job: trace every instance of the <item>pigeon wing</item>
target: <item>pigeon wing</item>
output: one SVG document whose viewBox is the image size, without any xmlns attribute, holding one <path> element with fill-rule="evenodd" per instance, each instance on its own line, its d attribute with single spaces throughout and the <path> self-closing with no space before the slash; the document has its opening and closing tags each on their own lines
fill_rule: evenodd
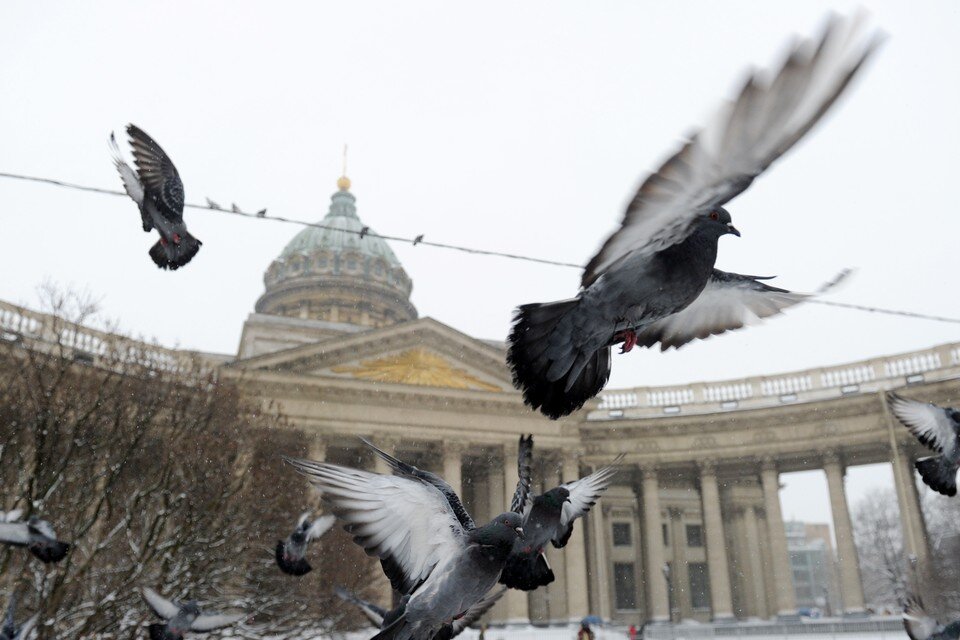
<svg viewBox="0 0 960 640">
<path fill-rule="evenodd" d="M 509 510 L 518 513 L 523 513 L 530 496 L 532 469 L 532 459 L 533 439 L 532 434 L 526 437 L 521 435 L 519 441 L 517 466 L 518 472 L 518 483 Z"/>
<path fill-rule="evenodd" d="M 49 522 L 45 520 L 32 518 L 28 523 L 28 528 L 32 531 L 52 540 L 56 540 L 56 534 Z"/>
<path fill-rule="evenodd" d="M 16 522 L 11 523 L 10 522 L 0 523 L 0 542 L 15 545 L 27 545 L 30 541 L 30 536 L 27 524 Z"/>
<path fill-rule="evenodd" d="M 396 475 L 402 476 L 427 482 L 440 490 L 449 503 L 461 525 L 466 530 L 471 530 L 475 528 L 475 524 L 472 518 L 463 505 L 460 498 L 450 485 L 437 475 L 401 461 L 380 449 L 365 439 L 361 437 L 361 441 L 389 465 Z"/>
<path fill-rule="evenodd" d="M 604 467 L 581 479 L 561 485 L 569 490 L 569 501 L 564 503 L 562 508 L 559 526 L 551 541 L 556 548 L 563 548 L 572 533 L 573 521 L 585 515 L 609 486 L 613 476 L 619 471 L 617 466 L 625 454 L 620 454 L 611 465 Z"/>
<path fill-rule="evenodd" d="M 452 633 L 451 638 L 455 637 L 461 633 L 467 628 L 472 626 L 485 614 L 493 607 L 506 591 L 508 587 L 503 587 L 488 595 L 472 606 L 468 608 L 462 617 L 452 622 Z"/>
<path fill-rule="evenodd" d="M 23 509 L 15 509 L 5 513 L 0 512 L 0 523 L 11 523 L 18 522 L 22 519 Z"/>
<path fill-rule="evenodd" d="M 137 167 L 140 179 L 146 193 L 157 200 L 161 214 L 173 221 L 181 220 L 185 201 L 183 184 L 173 163 L 164 151 L 151 137 L 133 124 L 127 127 L 135 163 Z"/>
<path fill-rule="evenodd" d="M 428 577 L 437 565 L 462 552 L 465 546 L 466 532 L 454 513 L 448 500 L 439 489 L 427 481 L 403 476 L 387 476 L 325 463 L 285 458 L 287 462 L 309 478 L 311 482 L 322 490 L 324 500 L 345 524 L 344 528 L 369 555 L 378 557 L 394 589 L 404 594 L 410 593 Z"/>
<path fill-rule="evenodd" d="M 180 607 L 171 601 L 166 599 L 148 587 L 143 587 L 142 592 L 144 599 L 157 616 L 165 620 L 171 619 L 178 614 Z"/>
<path fill-rule="evenodd" d="M 36 626 L 39 616 L 35 614 L 25 621 L 12 640 L 26 640 Z"/>
<path fill-rule="evenodd" d="M 956 445 L 958 436 L 955 425 L 944 409 L 931 403 L 925 403 L 907 399 L 899 396 L 894 393 L 888 393 L 887 397 L 889 406 L 892 412 L 897 418 L 923 445 L 940 453 L 952 451 Z"/>
<path fill-rule="evenodd" d="M 760 282 L 763 278 L 714 270 L 703 291 L 690 305 L 678 312 L 650 324 L 637 334 L 637 345 L 649 347 L 659 342 L 662 352 L 672 347 L 677 348 L 695 339 L 703 339 L 758 322 L 764 318 L 781 313 L 784 309 L 806 300 L 810 296 L 770 286 Z"/>
<path fill-rule="evenodd" d="M 334 590 L 336 595 L 342 600 L 356 606 L 377 629 L 381 628 L 387 611 L 380 607 L 371 603 L 361 599 L 352 593 L 337 585 Z"/>
<path fill-rule="evenodd" d="M 126 193 L 139 205 L 143 205 L 144 193 L 144 189 L 135 171 L 124 161 L 116 141 L 114 133 L 111 133 L 109 143 L 114 164 L 121 178 Z"/>
<path fill-rule="evenodd" d="M 310 511 L 304 511 L 299 517 L 297 521 L 296 529 L 298 530 L 302 528 L 312 514 Z"/>
<path fill-rule="evenodd" d="M 652 254 L 682 241 L 689 235 L 695 218 L 729 201 L 747 189 L 754 179 L 797 142 L 828 110 L 879 43 L 877 35 L 867 38 L 862 35 L 862 19 L 831 16 L 819 40 L 804 39 L 792 46 L 785 61 L 776 73 L 752 72 L 734 102 L 725 105 L 707 127 L 695 133 L 682 148 L 644 181 L 628 206 L 619 229 L 612 234 L 586 267 L 582 279 L 585 288 L 630 253 Z"/>
<path fill-rule="evenodd" d="M 925 610 L 919 597 L 910 595 L 908 598 L 902 615 L 904 626 L 908 636 L 913 640 L 926 640 L 940 629 L 940 623 L 930 616 Z"/>
<path fill-rule="evenodd" d="M 190 628 L 193 631 L 210 631 L 235 624 L 246 618 L 246 614 L 242 614 L 216 615 L 200 615 L 191 623 Z"/>
<path fill-rule="evenodd" d="M 325 515 L 314 520 L 307 532 L 306 537 L 307 541 L 318 539 L 322 536 L 332 527 L 335 522 L 335 516 L 331 515 Z"/>
</svg>

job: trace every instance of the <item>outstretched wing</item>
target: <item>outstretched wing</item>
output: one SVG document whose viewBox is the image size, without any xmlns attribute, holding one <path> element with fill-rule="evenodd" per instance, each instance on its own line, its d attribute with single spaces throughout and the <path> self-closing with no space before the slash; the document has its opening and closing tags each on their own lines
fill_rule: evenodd
<svg viewBox="0 0 960 640">
<path fill-rule="evenodd" d="M 819 40 L 803 39 L 792 47 L 786 60 L 775 74 L 752 72 L 736 99 L 723 107 L 708 127 L 695 133 L 681 149 L 644 181 L 627 209 L 620 228 L 609 237 L 587 266 L 582 277 L 582 286 L 587 287 L 612 266 L 633 252 L 652 254 L 682 241 L 689 235 L 695 218 L 729 201 L 747 189 L 752 181 L 807 133 L 836 100 L 881 40 L 875 35 L 868 39 L 862 35 L 862 19 L 831 16 Z"/>
<path fill-rule="evenodd" d="M 649 347 L 659 342 L 661 352 L 673 347 L 677 348 L 695 339 L 703 339 L 758 322 L 764 318 L 781 313 L 785 309 L 806 300 L 810 296 L 766 285 L 759 281 L 767 278 L 724 272 L 715 268 L 703 291 L 692 303 L 682 310 L 650 324 L 637 334 L 637 345 Z"/>
<path fill-rule="evenodd" d="M 404 594 L 411 592 L 427 578 L 438 564 L 461 552 L 464 548 L 466 533 L 442 492 L 427 481 L 403 476 L 386 476 L 325 463 L 283 458 L 323 491 L 323 499 L 345 523 L 344 528 L 369 555 L 379 557 L 384 570 L 394 589 Z"/>
<path fill-rule="evenodd" d="M 124 161 L 116 141 L 115 134 L 111 132 L 109 143 L 114 164 L 121 178 L 125 191 L 138 205 L 142 205 L 144 196 L 144 191 L 136 172 Z"/>
<path fill-rule="evenodd" d="M 581 479 L 561 485 L 569 490 L 569 501 L 564 503 L 557 531 L 551 541 L 555 548 L 563 548 L 572 533 L 574 520 L 586 514 L 608 487 L 613 477 L 618 471 L 618 464 L 626 454 L 620 454 L 611 465 L 604 467 Z"/>
<path fill-rule="evenodd" d="M 137 167 L 140 180 L 146 194 L 155 199 L 162 214 L 173 222 L 181 220 L 185 201 L 183 184 L 175 167 L 171 160 L 163 150 L 151 137 L 133 124 L 127 126 L 135 163 Z"/>
<path fill-rule="evenodd" d="M 904 610 L 902 615 L 905 629 L 911 640 L 925 640 L 938 631 L 940 624 L 925 611 L 922 602 L 918 596 L 908 595 Z"/>
<path fill-rule="evenodd" d="M 6 543 L 20 546 L 29 544 L 30 538 L 28 527 L 25 523 L 19 522 L 0 522 L 0 543 Z"/>
<path fill-rule="evenodd" d="M 451 638 L 455 637 L 467 628 L 472 626 L 486 613 L 493 607 L 506 591 L 508 587 L 502 587 L 482 599 L 467 610 L 461 618 L 453 621 Z"/>
<path fill-rule="evenodd" d="M 246 614 L 231 614 L 229 615 L 200 615 L 191 623 L 190 628 L 193 631 L 210 631 L 235 624 L 246 618 Z"/>
<path fill-rule="evenodd" d="M 518 471 L 518 481 L 514 496 L 511 501 L 510 511 L 523 514 L 530 495 L 532 470 L 532 459 L 533 439 L 532 434 L 525 437 L 522 434 L 519 439 L 517 467 Z"/>
<path fill-rule="evenodd" d="M 365 439 L 361 437 L 361 441 L 389 465 L 395 474 L 402 476 L 427 482 L 438 489 L 448 501 L 455 515 L 463 528 L 468 531 L 475 528 L 475 524 L 472 518 L 463 505 L 461 499 L 449 484 L 439 476 L 430 472 L 422 470 L 410 464 L 403 462 L 380 449 Z"/>
<path fill-rule="evenodd" d="M 169 620 L 176 616 L 179 611 L 180 607 L 171 601 L 166 599 L 148 587 L 143 587 L 142 592 L 144 599 L 157 616 L 165 620 Z"/>
<path fill-rule="evenodd" d="M 335 517 L 332 515 L 327 515 L 316 518 L 313 522 L 308 530 L 306 536 L 306 540 L 309 541 L 319 538 L 325 534 L 333 525 L 335 521 Z"/>
<path fill-rule="evenodd" d="M 343 601 L 350 603 L 359 608 L 369 621 L 378 629 L 382 627 L 383 620 L 387 613 L 386 610 L 374 604 L 360 598 L 340 586 L 336 586 L 334 590 L 336 595 Z"/>
<path fill-rule="evenodd" d="M 20 628 L 13 640 L 27 640 L 37 624 L 39 616 L 37 613 L 26 620 Z"/>
<path fill-rule="evenodd" d="M 906 399 L 894 393 L 888 393 L 887 398 L 891 411 L 904 426 L 924 445 L 940 453 L 951 451 L 957 446 L 958 435 L 954 424 L 945 410 L 937 405 Z"/>
</svg>

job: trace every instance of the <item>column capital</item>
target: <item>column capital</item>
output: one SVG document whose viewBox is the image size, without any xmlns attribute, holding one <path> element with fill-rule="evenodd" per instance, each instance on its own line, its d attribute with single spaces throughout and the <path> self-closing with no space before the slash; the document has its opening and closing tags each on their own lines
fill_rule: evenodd
<svg viewBox="0 0 960 640">
<path fill-rule="evenodd" d="M 654 463 L 641 463 L 639 466 L 642 476 L 643 480 L 651 480 L 649 479 L 658 480 L 658 466 Z"/>
<path fill-rule="evenodd" d="M 834 466 L 839 467 L 842 473 L 845 471 L 842 456 L 839 451 L 832 449 L 828 450 L 821 450 L 820 452 L 821 462 L 825 470 L 829 466 Z"/>
<path fill-rule="evenodd" d="M 761 471 L 768 472 L 772 471 L 775 472 L 779 472 L 779 468 L 777 463 L 777 459 L 771 455 L 765 455 L 760 458 L 760 465 Z"/>
<path fill-rule="evenodd" d="M 400 443 L 400 438 L 396 436 L 380 433 L 373 434 L 372 439 L 373 444 L 387 452 L 392 454 L 396 448 Z"/>
<path fill-rule="evenodd" d="M 441 443 L 443 454 L 460 454 L 464 453 L 468 445 L 460 441 L 448 440 L 443 440 Z"/>
<path fill-rule="evenodd" d="M 696 463 L 701 476 L 716 476 L 717 466 L 717 460 L 713 458 L 705 458 L 697 461 Z"/>
</svg>

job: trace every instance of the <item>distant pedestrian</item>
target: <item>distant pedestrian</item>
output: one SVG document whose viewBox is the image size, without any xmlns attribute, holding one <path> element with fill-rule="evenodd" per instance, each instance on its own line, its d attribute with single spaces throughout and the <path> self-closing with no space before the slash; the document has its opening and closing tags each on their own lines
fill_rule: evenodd
<svg viewBox="0 0 960 640">
<path fill-rule="evenodd" d="M 577 636 L 577 640 L 594 640 L 595 638 L 594 634 L 587 622 L 582 622 L 581 627 L 578 632 Z"/>
<path fill-rule="evenodd" d="M 638 635 L 637 629 L 635 625 L 631 624 L 628 630 L 628 636 L 629 640 L 637 640 L 637 633 Z"/>
</svg>

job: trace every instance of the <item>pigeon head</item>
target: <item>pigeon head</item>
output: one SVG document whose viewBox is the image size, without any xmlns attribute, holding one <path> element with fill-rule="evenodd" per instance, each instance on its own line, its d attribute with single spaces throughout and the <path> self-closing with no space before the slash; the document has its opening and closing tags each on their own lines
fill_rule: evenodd
<svg viewBox="0 0 960 640">
<path fill-rule="evenodd" d="M 507 512 L 499 515 L 486 525 L 475 530 L 474 535 L 475 540 L 485 546 L 492 546 L 505 550 L 508 554 L 516 539 L 525 539 L 522 527 L 523 519 L 520 514 L 513 512 Z"/>
<path fill-rule="evenodd" d="M 718 238 L 723 235 L 730 234 L 740 237 L 740 232 L 733 226 L 731 217 L 728 211 L 723 208 L 718 206 L 710 210 L 706 213 L 698 217 L 695 224 L 700 231 L 714 236 Z"/>
<path fill-rule="evenodd" d="M 564 503 L 569 501 L 569 490 L 563 486 L 551 489 L 543 494 L 544 501 L 551 507 L 558 509 L 562 509 Z"/>
<path fill-rule="evenodd" d="M 181 607 L 182 611 L 187 614 L 193 616 L 199 616 L 201 612 L 200 608 L 196 600 L 190 600 L 183 603 Z"/>
</svg>

